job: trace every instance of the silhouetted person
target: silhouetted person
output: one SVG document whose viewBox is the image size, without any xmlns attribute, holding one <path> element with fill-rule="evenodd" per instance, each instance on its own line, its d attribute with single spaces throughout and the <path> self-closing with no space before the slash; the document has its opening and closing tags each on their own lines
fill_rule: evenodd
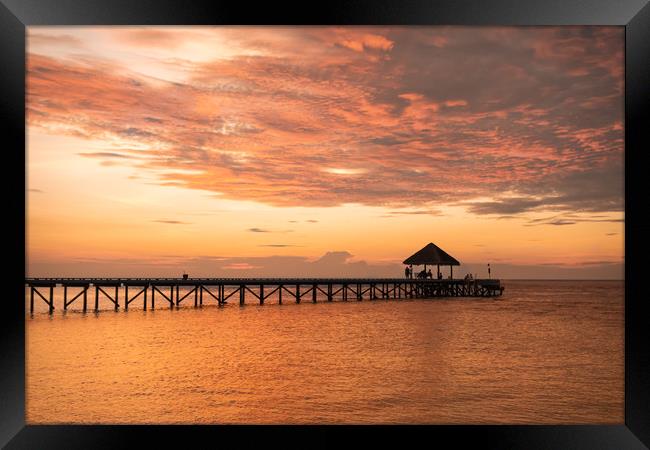
<svg viewBox="0 0 650 450">
<path fill-rule="evenodd" d="M 430 268 L 429 271 L 427 273 L 427 278 L 432 279 L 432 272 Z"/>
<path fill-rule="evenodd" d="M 410 278 L 410 271 L 408 265 L 405 269 L 405 278 Z"/>
<path fill-rule="evenodd" d="M 443 277 L 441 272 L 438 272 L 437 276 L 438 280 L 442 280 Z"/>
<path fill-rule="evenodd" d="M 413 279 L 413 273 L 414 275 L 413 269 L 413 265 L 410 265 L 409 268 L 409 278 Z"/>
</svg>

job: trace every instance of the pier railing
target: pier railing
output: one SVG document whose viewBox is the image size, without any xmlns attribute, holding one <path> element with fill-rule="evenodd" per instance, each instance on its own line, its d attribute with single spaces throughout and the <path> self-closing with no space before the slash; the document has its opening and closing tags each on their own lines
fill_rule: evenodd
<svg viewBox="0 0 650 450">
<path fill-rule="evenodd" d="M 383 278 L 264 278 L 26 278 L 25 283 L 30 292 L 30 313 L 34 312 L 34 299 L 39 298 L 47 304 L 51 314 L 54 310 L 54 288 L 63 288 L 63 309 L 80 300 L 84 312 L 88 310 L 88 290 L 94 290 L 94 310 L 99 311 L 99 301 L 102 296 L 111 302 L 117 311 L 121 306 L 126 310 L 133 301 L 142 297 L 143 309 L 154 308 L 156 295 L 172 308 L 193 296 L 195 307 L 203 305 L 205 296 L 206 301 L 216 301 L 217 305 L 224 305 L 231 297 L 239 298 L 239 304 L 244 306 L 247 294 L 262 305 L 276 293 L 279 305 L 283 303 L 283 295 L 299 304 L 305 298 L 316 304 L 319 292 L 329 303 L 338 297 L 341 301 L 355 300 L 360 301 L 364 300 L 451 297 L 499 297 L 503 291 L 500 280 L 428 279 Z M 80 288 L 78 292 L 69 295 L 68 288 Z M 181 287 L 190 289 L 186 292 L 180 292 Z"/>
</svg>

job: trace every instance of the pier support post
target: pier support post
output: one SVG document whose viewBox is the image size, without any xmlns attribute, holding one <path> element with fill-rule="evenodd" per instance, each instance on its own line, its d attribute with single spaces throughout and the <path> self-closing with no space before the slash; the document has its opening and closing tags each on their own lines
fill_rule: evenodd
<svg viewBox="0 0 650 450">
<path fill-rule="evenodd" d="M 98 285 L 95 285 L 95 309 L 94 307 L 95 312 L 97 312 L 99 307 L 99 289 Z"/>
<path fill-rule="evenodd" d="M 264 286 L 265 285 L 261 284 L 260 285 L 259 297 L 260 305 L 263 305 L 264 303 Z"/>
<path fill-rule="evenodd" d="M 49 291 L 49 313 L 52 314 L 54 309 L 53 300 L 53 288 L 54 287 L 50 286 Z"/>
<path fill-rule="evenodd" d="M 128 284 L 125 284 L 125 295 L 124 310 L 127 311 L 128 309 L 129 301 L 128 288 Z"/>
<path fill-rule="evenodd" d="M 196 308 L 198 305 L 198 292 L 199 286 L 195 286 L 194 291 L 194 307 Z"/>
<path fill-rule="evenodd" d="M 119 307 L 119 302 L 118 298 L 119 292 L 119 286 L 116 285 L 115 288 L 115 311 L 117 311 Z"/>
<path fill-rule="evenodd" d="M 240 299 L 240 306 L 243 306 L 245 303 L 245 290 L 243 285 L 240 285 L 239 289 Z"/>
<path fill-rule="evenodd" d="M 34 287 L 30 285 L 30 313 L 33 313 L 34 307 Z"/>
<path fill-rule="evenodd" d="M 343 300 L 346 301 L 348 300 L 348 288 L 347 284 L 344 284 L 343 287 Z"/>
<path fill-rule="evenodd" d="M 301 303 L 300 302 L 300 295 L 301 297 L 300 290 L 300 285 L 298 284 L 297 283 L 296 288 L 295 299 L 297 304 Z"/>
<path fill-rule="evenodd" d="M 147 296 L 148 286 L 146 285 L 142 288 L 144 289 L 143 296 L 143 310 L 146 311 L 147 309 Z"/>
<path fill-rule="evenodd" d="M 362 299 L 361 285 L 359 282 L 357 285 L 357 290 L 356 294 L 357 298 L 357 301 L 361 301 Z"/>
<path fill-rule="evenodd" d="M 313 285 L 312 294 L 312 301 L 313 303 L 317 303 L 317 285 L 315 284 Z"/>
<path fill-rule="evenodd" d="M 67 285 L 64 285 L 64 310 L 67 310 Z"/>
<path fill-rule="evenodd" d="M 170 287 L 170 295 L 169 299 L 170 309 L 173 309 L 174 307 L 174 294 L 173 296 L 174 291 L 174 287 L 172 284 Z"/>
<path fill-rule="evenodd" d="M 330 283 L 328 283 L 328 292 L 327 296 L 328 302 L 332 302 L 333 301 L 332 290 L 332 284 Z"/>
<path fill-rule="evenodd" d="M 279 304 L 282 305 L 282 292 L 284 288 L 284 287 L 281 283 L 278 288 L 278 292 Z"/>
<path fill-rule="evenodd" d="M 200 285 L 199 298 L 199 305 L 202 306 L 203 304 L 203 285 Z M 218 294 L 219 292 L 219 286 L 218 288 Z M 218 304 L 219 302 L 219 296 L 218 298 Z"/>
<path fill-rule="evenodd" d="M 87 294 L 88 286 L 85 286 L 83 293 L 83 312 L 85 313 L 87 310 Z"/>
<path fill-rule="evenodd" d="M 176 285 L 176 298 L 175 302 L 177 309 L 179 305 L 179 297 L 180 299 L 179 292 L 179 285 Z"/>
</svg>

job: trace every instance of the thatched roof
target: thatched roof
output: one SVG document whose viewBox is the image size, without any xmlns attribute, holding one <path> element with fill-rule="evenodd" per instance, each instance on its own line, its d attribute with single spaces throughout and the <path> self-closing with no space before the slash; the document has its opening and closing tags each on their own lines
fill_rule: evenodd
<svg viewBox="0 0 650 450">
<path fill-rule="evenodd" d="M 459 261 L 458 261 L 447 253 L 432 243 L 429 243 L 423 248 L 402 262 L 408 265 L 447 265 L 445 266 L 454 265 L 460 265 Z"/>
</svg>

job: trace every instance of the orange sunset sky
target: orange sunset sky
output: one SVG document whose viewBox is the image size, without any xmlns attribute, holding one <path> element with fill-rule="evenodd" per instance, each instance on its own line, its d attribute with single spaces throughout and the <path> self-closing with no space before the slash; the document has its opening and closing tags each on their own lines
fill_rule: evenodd
<svg viewBox="0 0 650 450">
<path fill-rule="evenodd" d="M 623 278 L 624 238 L 623 27 L 27 27 L 27 276 L 178 276 L 185 270 L 192 276 L 403 276 L 402 260 L 432 241 L 464 263 L 454 274 L 483 273 L 488 261 L 501 278 Z"/>
</svg>

